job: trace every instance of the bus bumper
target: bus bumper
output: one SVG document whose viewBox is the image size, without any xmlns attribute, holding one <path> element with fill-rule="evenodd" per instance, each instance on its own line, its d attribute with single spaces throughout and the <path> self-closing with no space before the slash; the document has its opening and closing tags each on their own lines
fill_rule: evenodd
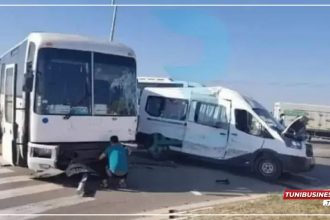
<svg viewBox="0 0 330 220">
<path fill-rule="evenodd" d="M 28 164 L 28 168 L 38 173 L 50 170 L 56 169 L 56 165 L 58 148 L 60 146 L 54 145 L 49 145 L 41 144 L 29 143 L 28 146 L 28 156 L 27 160 Z"/>
</svg>

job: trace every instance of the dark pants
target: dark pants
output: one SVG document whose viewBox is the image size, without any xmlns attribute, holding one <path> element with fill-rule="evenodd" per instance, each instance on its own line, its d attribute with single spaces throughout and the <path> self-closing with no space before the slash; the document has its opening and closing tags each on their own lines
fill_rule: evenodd
<svg viewBox="0 0 330 220">
<path fill-rule="evenodd" d="M 128 173 L 121 175 L 114 174 L 108 167 L 107 165 L 106 167 L 106 173 L 108 177 L 108 182 L 109 186 L 116 187 L 118 186 L 118 182 L 121 180 L 122 180 L 126 181 Z"/>
</svg>

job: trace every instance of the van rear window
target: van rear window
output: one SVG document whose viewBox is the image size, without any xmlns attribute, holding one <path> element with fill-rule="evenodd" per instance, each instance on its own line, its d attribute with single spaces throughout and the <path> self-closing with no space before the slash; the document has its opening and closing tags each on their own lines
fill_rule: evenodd
<svg viewBox="0 0 330 220">
<path fill-rule="evenodd" d="M 188 104 L 187 100 L 170 98 L 161 97 L 153 96 L 149 96 L 147 100 L 146 111 L 150 116 L 163 118 L 175 120 L 185 120 L 187 111 Z"/>
</svg>

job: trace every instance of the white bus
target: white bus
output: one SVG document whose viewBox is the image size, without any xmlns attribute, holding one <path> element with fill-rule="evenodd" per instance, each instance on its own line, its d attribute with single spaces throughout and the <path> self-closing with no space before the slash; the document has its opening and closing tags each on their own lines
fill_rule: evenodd
<svg viewBox="0 0 330 220">
<path fill-rule="evenodd" d="M 173 80 L 172 78 L 166 77 L 155 77 L 139 76 L 138 78 L 137 76 L 138 82 L 138 97 L 140 98 L 142 93 L 144 89 L 148 87 L 159 88 L 175 88 L 194 87 L 203 87 L 203 85 L 195 82 L 179 81 Z"/>
<path fill-rule="evenodd" d="M 221 87 L 202 87 L 198 88 L 148 88 L 143 91 L 140 104 L 137 134 L 143 142 L 141 144 L 147 147 L 155 158 L 160 159 L 168 150 L 210 160 L 219 163 L 248 166 L 262 177 L 269 180 L 277 179 L 284 172 L 298 172 L 310 170 L 314 165 L 312 145 L 306 141 L 305 122 L 304 118 L 297 119 L 285 128 L 278 123 L 264 107 L 254 100 L 229 89 Z"/>
<path fill-rule="evenodd" d="M 73 158 L 84 160 L 96 159 L 98 155 L 105 147 L 111 135 L 117 135 L 121 141 L 133 141 L 135 137 L 136 123 L 136 88 L 137 84 L 135 55 L 133 50 L 121 44 L 95 40 L 81 36 L 51 33 L 31 33 L 27 38 L 2 56 L 0 61 L 1 69 L 1 107 L 2 153 L 3 159 L 10 164 L 15 165 L 26 166 L 35 171 L 44 171 L 52 168 L 65 169 Z"/>
<path fill-rule="evenodd" d="M 182 82 L 178 83 L 175 83 L 171 78 L 165 77 L 153 77 L 139 76 L 137 77 L 138 83 L 138 96 L 140 97 L 142 93 L 143 90 L 147 87 L 162 87 L 160 88 L 167 87 L 184 87 L 184 85 Z"/>
</svg>

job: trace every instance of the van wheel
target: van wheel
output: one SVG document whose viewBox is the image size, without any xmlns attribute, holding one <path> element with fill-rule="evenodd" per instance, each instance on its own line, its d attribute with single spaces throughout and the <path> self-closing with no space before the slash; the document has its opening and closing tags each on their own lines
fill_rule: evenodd
<svg viewBox="0 0 330 220">
<path fill-rule="evenodd" d="M 144 144 L 144 148 L 149 149 L 151 147 L 152 147 L 154 140 L 152 135 L 149 135 L 145 137 Z"/>
<path fill-rule="evenodd" d="M 255 165 L 255 170 L 258 175 L 263 179 L 267 181 L 275 181 L 281 176 L 282 172 L 282 168 L 280 163 L 274 156 L 266 155 L 261 155 L 261 156 L 257 158 Z"/>
</svg>

